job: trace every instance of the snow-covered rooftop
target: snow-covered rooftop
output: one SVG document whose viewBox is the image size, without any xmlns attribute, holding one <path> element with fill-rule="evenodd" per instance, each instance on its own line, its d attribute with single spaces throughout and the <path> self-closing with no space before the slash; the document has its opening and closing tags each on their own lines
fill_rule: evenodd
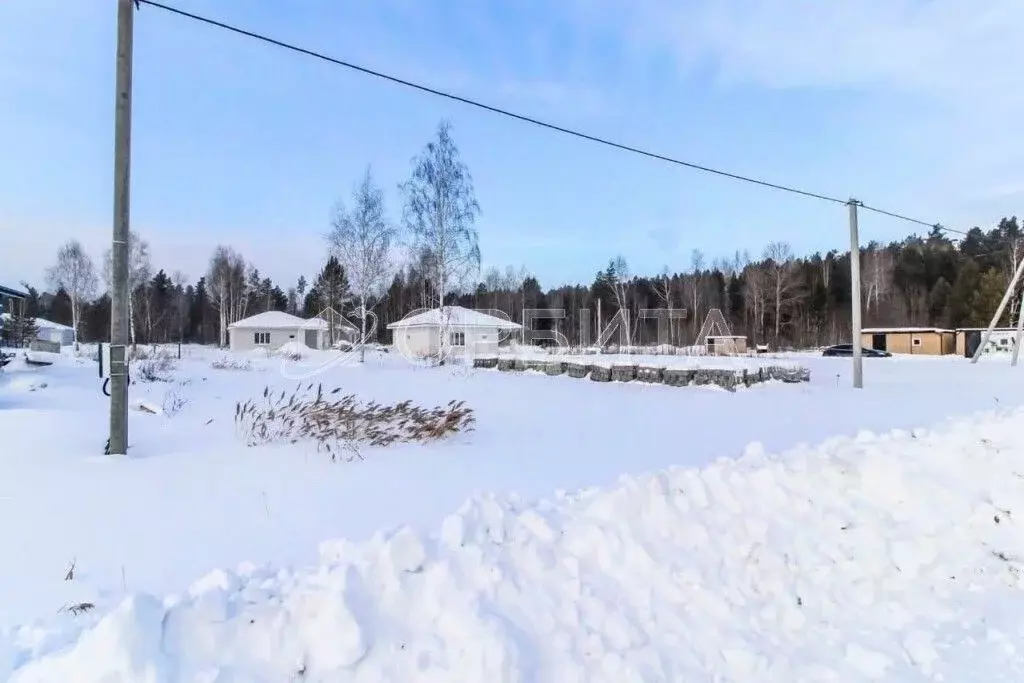
<svg viewBox="0 0 1024 683">
<path fill-rule="evenodd" d="M 515 330 L 522 329 L 520 325 L 509 320 L 485 313 L 481 311 L 473 310 L 458 306 L 445 306 L 443 309 L 439 308 L 428 310 L 402 319 L 388 325 L 388 329 L 411 327 L 440 327 L 442 320 L 442 310 L 443 312 L 445 325 L 459 327 L 475 327 L 494 328 L 506 330 Z"/>
<path fill-rule="evenodd" d="M 258 328 L 263 329 L 323 329 L 327 328 L 327 322 L 319 318 L 304 319 L 282 311 L 268 311 L 235 322 L 229 325 L 229 328 L 250 329 Z"/>
<path fill-rule="evenodd" d="M 20 289 L 6 285 L 0 282 L 0 294 L 21 298 L 25 298 L 29 295 Z"/>
<path fill-rule="evenodd" d="M 941 328 L 929 327 L 879 327 L 877 328 L 862 328 L 862 333 L 882 334 L 889 333 L 952 333 L 953 330 Z"/>
<path fill-rule="evenodd" d="M 34 321 L 37 328 L 42 329 L 44 328 L 49 329 L 54 329 L 70 330 L 74 329 L 70 326 L 48 320 L 41 318 L 35 318 Z"/>
</svg>

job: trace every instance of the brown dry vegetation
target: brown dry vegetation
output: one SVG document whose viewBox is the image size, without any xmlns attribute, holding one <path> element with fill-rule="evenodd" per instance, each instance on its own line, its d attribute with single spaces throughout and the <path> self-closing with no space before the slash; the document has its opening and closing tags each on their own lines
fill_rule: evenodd
<svg viewBox="0 0 1024 683">
<path fill-rule="evenodd" d="M 316 442 L 318 449 L 327 450 L 333 459 L 362 459 L 358 446 L 388 446 L 398 443 L 425 442 L 472 430 L 475 420 L 473 410 L 460 401 L 451 401 L 446 405 L 427 409 L 405 401 L 387 406 L 375 402 L 361 403 L 354 394 L 342 394 L 339 387 L 325 393 L 322 384 L 300 385 L 290 393 L 284 390 L 272 392 L 269 387 L 265 388 L 261 398 L 236 404 L 235 422 L 249 446 L 278 443 Z"/>
</svg>

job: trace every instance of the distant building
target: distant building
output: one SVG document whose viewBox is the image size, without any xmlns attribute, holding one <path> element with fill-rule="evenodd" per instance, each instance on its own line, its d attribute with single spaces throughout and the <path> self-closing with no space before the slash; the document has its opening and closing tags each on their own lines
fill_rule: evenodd
<svg viewBox="0 0 1024 683">
<path fill-rule="evenodd" d="M 74 331 L 72 327 L 40 318 L 35 318 L 35 323 L 37 331 L 35 337 L 40 340 L 56 343 L 62 346 L 69 346 L 74 344 L 75 340 Z"/>
<path fill-rule="evenodd" d="M 891 328 L 863 328 L 861 342 L 863 347 L 896 354 L 925 355 L 946 355 L 956 352 L 956 331 L 939 328 L 911 327 L 893 327 Z"/>
<path fill-rule="evenodd" d="M 12 313 L 16 311 L 23 312 L 23 308 L 14 308 L 17 307 L 23 307 L 28 294 L 18 289 L 0 284 L 0 313 Z"/>
<path fill-rule="evenodd" d="M 237 321 L 228 326 L 229 346 L 232 350 L 248 350 L 261 349 L 276 350 L 291 342 L 302 344 L 313 349 L 327 349 L 330 344 L 330 326 L 327 321 L 319 317 L 305 319 L 280 311 L 268 311 Z M 346 322 L 345 330 L 352 332 L 356 328 Z M 339 341 L 337 333 L 334 341 Z"/>
<path fill-rule="evenodd" d="M 747 354 L 748 340 L 746 336 L 740 335 L 707 335 L 705 338 L 705 350 L 708 355 L 724 355 Z"/>
<path fill-rule="evenodd" d="M 980 344 L 986 328 L 958 328 L 956 332 L 955 353 L 968 357 L 972 357 Z M 993 329 L 993 334 L 984 353 L 996 353 L 1012 351 L 1015 343 L 1016 329 L 1007 327 L 998 327 Z"/>
<path fill-rule="evenodd" d="M 448 336 L 444 345 L 446 353 L 476 355 L 497 353 L 500 334 L 504 332 L 519 332 L 523 326 L 506 319 L 457 306 L 446 306 L 418 313 L 388 325 L 387 329 L 392 330 L 394 346 L 404 353 L 426 357 L 439 355 L 441 348 L 442 333 Z"/>
</svg>

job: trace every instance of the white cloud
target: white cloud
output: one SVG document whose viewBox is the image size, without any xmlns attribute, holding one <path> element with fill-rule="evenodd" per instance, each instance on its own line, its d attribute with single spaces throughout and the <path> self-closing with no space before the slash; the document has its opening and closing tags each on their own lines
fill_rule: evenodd
<svg viewBox="0 0 1024 683">
<path fill-rule="evenodd" d="M 612 31 L 626 41 L 628 57 L 644 64 L 668 56 L 682 77 L 710 65 L 720 87 L 752 86 L 773 89 L 810 88 L 848 91 L 920 106 L 920 125 L 909 131 L 943 154 L 942 184 L 923 202 L 937 202 L 936 208 L 964 217 L 980 214 L 978 221 L 1011 210 L 1012 201 L 1024 198 L 1024 174 L 1024 140 L 1021 136 L 1020 110 L 1024 107 L 1024 71 L 1021 66 L 1019 37 L 1024 26 L 1024 1 L 1011 0 L 699 0 L 684 3 L 677 0 L 578 0 L 571 5 L 578 27 L 594 36 Z M 899 165 L 901 159 L 879 159 L 880 165 Z"/>
</svg>

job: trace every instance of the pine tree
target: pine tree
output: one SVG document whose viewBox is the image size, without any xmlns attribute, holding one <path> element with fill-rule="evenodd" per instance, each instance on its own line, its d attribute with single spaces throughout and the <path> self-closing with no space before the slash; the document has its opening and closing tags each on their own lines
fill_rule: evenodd
<svg viewBox="0 0 1024 683">
<path fill-rule="evenodd" d="M 1003 276 L 998 270 L 993 268 L 985 271 L 981 276 L 976 290 L 970 300 L 969 313 L 969 321 L 972 326 L 987 327 L 996 311 L 1007 287 Z M 1005 326 L 1009 324 L 1009 310 L 1007 306 L 996 326 Z"/>
<path fill-rule="evenodd" d="M 27 314 L 24 306 L 15 305 L 9 315 L 0 320 L 0 335 L 6 345 L 13 347 L 22 347 L 27 345 L 31 340 L 35 338 L 38 331 L 34 317 Z"/>
<path fill-rule="evenodd" d="M 349 285 L 344 268 L 336 257 L 331 256 L 321 271 L 318 275 L 310 294 L 316 293 L 314 300 L 322 317 L 328 322 L 328 334 L 329 342 L 332 346 L 337 340 L 337 330 L 343 323 L 344 308 L 350 299 Z"/>
</svg>

